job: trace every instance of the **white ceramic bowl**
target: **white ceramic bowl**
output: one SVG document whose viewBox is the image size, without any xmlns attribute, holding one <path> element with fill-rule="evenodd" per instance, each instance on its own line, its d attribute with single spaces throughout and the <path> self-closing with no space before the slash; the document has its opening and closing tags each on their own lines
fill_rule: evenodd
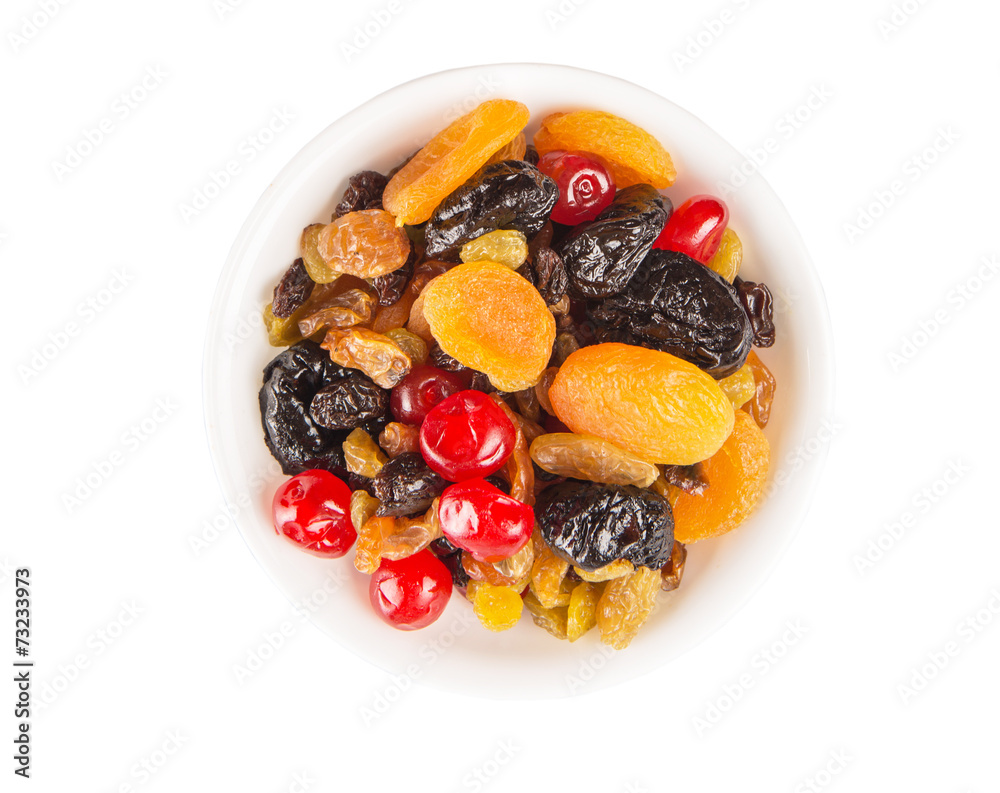
<svg viewBox="0 0 1000 793">
<path fill-rule="evenodd" d="M 263 444 L 257 397 L 263 367 L 277 351 L 268 346 L 259 316 L 277 280 L 296 256 L 300 229 L 312 222 L 327 222 L 351 174 L 368 167 L 385 173 L 446 124 L 488 97 L 504 97 L 526 102 L 532 113 L 531 134 L 544 116 L 553 111 L 586 108 L 606 110 L 632 120 L 657 137 L 672 154 L 680 178 L 667 192 L 676 206 L 695 193 L 718 193 L 744 158 L 695 117 L 651 91 L 606 75 L 555 65 L 509 64 L 458 69 L 423 77 L 383 93 L 329 126 L 292 159 L 260 198 L 234 244 L 216 291 L 205 357 L 205 409 L 210 446 L 227 503 L 240 506 L 235 520 L 255 557 L 297 608 L 340 644 L 392 674 L 403 674 L 437 688 L 496 698 L 560 697 L 626 681 L 659 667 L 694 646 L 725 623 L 767 577 L 803 520 L 825 457 L 821 423 L 832 414 L 832 337 L 823 293 L 804 246 L 781 202 L 756 173 L 725 199 L 745 247 L 743 277 L 768 283 L 777 297 L 778 343 L 760 354 L 779 381 L 778 393 L 766 433 L 773 449 L 770 495 L 745 525 L 730 535 L 690 546 L 683 586 L 661 599 L 656 612 L 629 648 L 618 654 L 599 644 L 595 630 L 574 644 L 556 640 L 532 624 L 527 614 L 515 629 L 496 635 L 480 628 L 463 597 L 454 597 L 439 622 L 421 631 L 403 633 L 385 626 L 369 608 L 366 578 L 354 570 L 350 556 L 329 562 L 306 555 L 276 535 L 270 520 L 271 495 L 283 477 Z"/>
</svg>

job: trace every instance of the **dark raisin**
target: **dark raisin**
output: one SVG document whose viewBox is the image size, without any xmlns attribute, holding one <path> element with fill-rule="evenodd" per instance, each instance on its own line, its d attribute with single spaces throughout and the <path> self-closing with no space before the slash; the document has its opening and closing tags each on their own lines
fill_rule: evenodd
<svg viewBox="0 0 1000 793">
<path fill-rule="evenodd" d="M 669 560 L 661 570 L 661 589 L 664 591 L 673 591 L 679 587 L 682 579 L 687 553 L 686 548 L 682 543 L 675 541 L 672 550 Z"/>
<path fill-rule="evenodd" d="M 696 463 L 688 466 L 674 465 L 666 465 L 661 469 L 666 482 L 692 495 L 701 495 L 708 486 L 708 481 L 705 477 L 701 463 Z"/>
<path fill-rule="evenodd" d="M 420 453 L 408 452 L 396 456 L 387 462 L 374 478 L 375 497 L 382 501 L 375 514 L 379 516 L 406 516 L 425 511 L 437 497 L 441 495 L 448 483 L 428 467 Z"/>
<path fill-rule="evenodd" d="M 734 287 L 712 270 L 685 254 L 673 251 L 652 250 L 623 292 L 592 304 L 589 313 L 596 325 L 596 338 L 602 342 L 620 342 L 668 352 L 698 366 L 716 378 L 722 378 L 736 371 L 743 365 L 752 346 L 753 337 L 750 323 Z"/>
<path fill-rule="evenodd" d="M 523 160 L 532 165 L 537 166 L 540 159 L 540 156 L 536 148 L 531 144 L 526 145 L 526 151 Z"/>
<path fill-rule="evenodd" d="M 416 257 L 416 248 L 411 246 L 410 253 L 403 267 L 384 275 L 378 276 L 372 279 L 372 286 L 377 294 L 379 306 L 391 306 L 399 300 L 405 291 L 414 273 Z"/>
<path fill-rule="evenodd" d="M 737 276 L 733 284 L 737 291 L 742 305 L 749 319 L 753 334 L 753 344 L 759 347 L 771 347 L 775 341 L 775 327 L 773 319 L 773 299 L 770 291 L 764 283 L 745 281 Z"/>
<path fill-rule="evenodd" d="M 507 495 L 510 495 L 511 487 L 510 483 L 505 477 L 498 474 L 494 474 L 485 478 L 485 480 L 499 489 Z"/>
<path fill-rule="evenodd" d="M 317 392 L 310 403 L 310 413 L 314 421 L 321 426 L 334 430 L 351 429 L 361 426 L 371 420 L 386 417 L 389 404 L 389 392 L 376 385 L 371 379 L 361 372 L 354 371 L 338 382 L 324 387 Z"/>
<path fill-rule="evenodd" d="M 468 378 L 468 388 L 486 393 L 493 393 L 497 390 L 490 382 L 488 376 L 481 372 L 468 368 L 442 350 L 436 343 L 429 351 L 429 359 L 432 365 L 443 370 L 460 374 Z"/>
<path fill-rule="evenodd" d="M 443 200 L 425 226 L 426 255 L 431 258 L 457 260 L 462 245 L 484 234 L 500 229 L 521 231 L 530 240 L 545 226 L 558 195 L 556 183 L 533 166 L 520 160 L 507 160 L 487 165 Z"/>
<path fill-rule="evenodd" d="M 432 542 L 429 547 L 431 551 L 448 569 L 452 576 L 453 584 L 457 587 L 467 587 L 469 578 L 462 563 L 462 551 L 451 544 L 447 539 L 442 537 Z"/>
<path fill-rule="evenodd" d="M 568 480 L 542 491 L 535 507 L 535 515 L 543 538 L 556 554 L 585 570 L 591 571 L 619 559 L 626 559 L 636 565 L 660 570 L 669 560 L 673 544 L 673 517 L 668 499 L 648 489 Z"/>
<path fill-rule="evenodd" d="M 581 299 L 601 298 L 616 294 L 624 290 L 661 232 L 672 210 L 671 202 L 649 185 L 637 184 L 619 191 L 612 202 L 592 222 L 579 225 L 569 237 L 554 246 L 561 255 L 569 278 L 569 291 L 571 296 Z"/>
<path fill-rule="evenodd" d="M 382 195 L 388 181 L 387 177 L 377 172 L 365 170 L 350 177 L 347 187 L 340 202 L 336 207 L 333 216 L 333 221 L 353 211 L 376 209 L 382 209 Z"/>
<path fill-rule="evenodd" d="M 561 256 L 550 248 L 541 246 L 532 258 L 525 262 L 517 271 L 521 275 L 527 279 L 540 293 L 547 305 L 557 304 L 566 294 L 568 286 L 568 276 Z"/>
<path fill-rule="evenodd" d="M 299 258 L 294 261 L 275 288 L 273 293 L 272 310 L 273 315 L 278 318 L 288 318 L 299 308 L 303 305 L 312 293 L 315 283 L 310 277 L 304 266 L 303 260 Z"/>
<path fill-rule="evenodd" d="M 361 475 L 353 472 L 348 472 L 346 478 L 347 483 L 351 491 L 362 490 L 368 493 L 370 496 L 375 497 L 374 484 L 373 479 Z"/>
</svg>

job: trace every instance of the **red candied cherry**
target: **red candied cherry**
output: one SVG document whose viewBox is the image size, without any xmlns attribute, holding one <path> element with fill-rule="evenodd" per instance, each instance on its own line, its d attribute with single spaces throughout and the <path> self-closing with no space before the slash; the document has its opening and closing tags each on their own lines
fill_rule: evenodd
<svg viewBox="0 0 1000 793">
<path fill-rule="evenodd" d="M 390 407 L 396 420 L 405 424 L 419 426 L 432 408 L 446 398 L 464 389 L 467 385 L 458 374 L 427 365 L 422 365 L 413 368 L 392 390 L 390 396 Z"/>
<path fill-rule="evenodd" d="M 532 507 L 508 495 L 483 479 L 473 479 L 447 487 L 439 500 L 438 516 L 443 534 L 452 544 L 469 552 L 479 561 L 491 563 L 501 560 L 519 551 L 530 539 L 534 524 L 534 512 Z"/>
<path fill-rule="evenodd" d="M 592 220 L 613 201 L 616 189 L 615 181 L 606 165 L 597 155 L 578 151 L 552 151 L 540 158 L 537 168 L 556 182 L 559 190 L 559 196 L 550 218 L 559 224 L 572 225 Z"/>
<path fill-rule="evenodd" d="M 386 623 L 400 630 L 416 630 L 433 623 L 441 614 L 450 598 L 453 586 L 451 575 L 446 566 L 428 550 L 423 550 L 408 557 L 395 561 L 384 559 L 369 581 L 369 597 L 374 610 Z"/>
<path fill-rule="evenodd" d="M 357 534 L 350 517 L 351 490 L 343 481 L 328 471 L 313 469 L 294 475 L 279 487 L 272 500 L 272 513 L 275 530 L 306 552 L 326 558 L 338 558 L 346 554 L 356 540 Z"/>
<path fill-rule="evenodd" d="M 654 243 L 653 248 L 681 252 L 704 264 L 708 263 L 718 250 L 724 232 L 728 222 L 729 213 L 726 204 L 719 199 L 709 195 L 696 195 L 686 201 L 671 214 L 661 234 Z"/>
<path fill-rule="evenodd" d="M 421 452 L 429 467 L 445 479 L 455 482 L 490 475 L 501 468 L 513 450 L 517 433 L 512 422 L 492 399 L 481 391 L 465 390 L 448 397 L 431 409 L 421 425 L 419 439 Z"/>
</svg>

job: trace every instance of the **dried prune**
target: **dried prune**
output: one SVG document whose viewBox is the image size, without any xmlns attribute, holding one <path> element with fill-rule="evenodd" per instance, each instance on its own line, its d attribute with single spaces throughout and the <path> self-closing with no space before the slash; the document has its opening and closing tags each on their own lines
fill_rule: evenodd
<svg viewBox="0 0 1000 793">
<path fill-rule="evenodd" d="M 736 277 L 734 284 L 739 296 L 740 301 L 749 320 L 753 335 L 753 344 L 759 347 L 771 347 L 775 341 L 775 328 L 773 320 L 773 299 L 770 291 L 765 284 L 749 281 Z"/>
<path fill-rule="evenodd" d="M 319 345 L 311 341 L 303 341 L 277 355 L 265 368 L 263 374 L 264 383 L 259 393 L 259 400 L 266 445 L 287 476 L 312 468 L 332 469 L 344 467 L 342 445 L 347 433 L 328 429 L 317 424 L 310 413 L 310 406 L 315 395 L 320 389 L 345 377 L 348 371 L 334 363 Z"/>
<path fill-rule="evenodd" d="M 372 286 L 376 293 L 379 306 L 390 306 L 395 304 L 403 295 L 414 273 L 417 251 L 412 247 L 410 253 L 405 263 L 401 268 L 385 274 L 377 276 L 372 279 Z"/>
<path fill-rule="evenodd" d="M 275 317 L 284 319 L 289 317 L 306 302 L 316 285 L 309 275 L 301 258 L 294 261 L 275 288 L 273 293 L 272 312 Z"/>
<path fill-rule="evenodd" d="M 613 202 L 590 223 L 582 224 L 555 249 L 563 259 L 569 278 L 569 289 L 571 296 L 579 298 L 600 298 L 617 294 L 625 289 L 662 231 L 672 209 L 669 199 L 662 196 L 650 185 L 640 184 L 618 191 Z"/>
<path fill-rule="evenodd" d="M 602 342 L 619 342 L 667 352 L 692 363 L 718 379 L 737 371 L 744 364 L 753 342 L 752 327 L 735 288 L 715 272 L 683 253 L 654 249 L 644 260 L 632 279 L 621 293 L 592 305 L 589 313 L 596 325 L 597 338 Z"/>
<path fill-rule="evenodd" d="M 365 170 L 350 177 L 347 187 L 331 218 L 335 220 L 353 211 L 376 209 L 382 210 L 382 194 L 388 182 L 387 177 L 375 171 Z"/>
<path fill-rule="evenodd" d="M 556 304 L 565 297 L 568 286 L 568 276 L 561 256 L 552 249 L 547 247 L 540 247 L 533 256 L 516 271 L 528 280 L 541 294 L 547 305 L 552 306 Z"/>
<path fill-rule="evenodd" d="M 377 516 L 408 516 L 427 509 L 436 497 L 441 495 L 448 483 L 428 467 L 421 454 L 409 452 L 397 455 L 386 463 L 374 478 L 375 495 L 381 502 L 377 512 Z"/>
<path fill-rule="evenodd" d="M 545 224 L 558 197 L 558 189 L 554 181 L 544 175 L 534 166 L 519 160 L 508 160 L 485 166 L 440 203 L 425 227 L 426 255 L 432 258 L 457 259 L 461 246 L 480 236 L 499 229 L 519 230 L 529 239 L 539 232 Z"/>
<path fill-rule="evenodd" d="M 587 483 L 571 480 L 545 490 L 539 497 L 535 513 L 542 536 L 555 553 L 584 570 L 592 571 L 619 559 L 627 559 L 637 567 L 644 566 L 659 569 L 668 561 L 673 543 L 673 519 L 669 500 L 651 491 L 635 487 Z"/>
<path fill-rule="evenodd" d="M 359 372 L 352 372 L 340 381 L 324 387 L 318 391 L 311 401 L 310 414 L 314 421 L 321 426 L 332 430 L 357 428 L 371 420 L 383 418 L 388 410 L 389 392 L 377 386 L 370 378 Z"/>
</svg>

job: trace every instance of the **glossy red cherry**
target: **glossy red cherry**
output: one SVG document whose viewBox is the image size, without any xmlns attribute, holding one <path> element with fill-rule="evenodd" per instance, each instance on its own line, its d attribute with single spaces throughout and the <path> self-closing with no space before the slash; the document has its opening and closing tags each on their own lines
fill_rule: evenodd
<svg viewBox="0 0 1000 793">
<path fill-rule="evenodd" d="M 499 561 L 519 551 L 530 539 L 534 523 L 534 508 L 507 495 L 483 479 L 474 479 L 449 486 L 440 497 L 438 514 L 443 534 L 452 544 L 472 554 L 477 560 L 490 563 Z"/>
<path fill-rule="evenodd" d="M 453 586 L 451 575 L 446 566 L 428 550 L 424 550 L 398 561 L 383 560 L 369 582 L 369 597 L 374 610 L 386 623 L 400 630 L 416 630 L 433 623 L 441 614 L 450 598 Z"/>
<path fill-rule="evenodd" d="M 312 469 L 293 476 L 279 487 L 272 500 L 272 513 L 275 530 L 308 553 L 327 558 L 337 558 L 346 554 L 355 541 L 357 534 L 350 517 L 351 491 L 345 483 L 328 471 Z"/>
<path fill-rule="evenodd" d="M 517 433 L 512 422 L 489 396 L 479 391 L 465 389 L 439 402 L 427 415 L 420 429 L 420 449 L 429 467 L 445 479 L 455 482 L 491 475 L 503 466 L 513 449 Z"/>
<path fill-rule="evenodd" d="M 729 216 L 727 205 L 719 199 L 709 195 L 696 195 L 686 201 L 671 214 L 661 234 L 652 246 L 656 249 L 677 251 L 687 255 L 704 264 L 708 263 L 718 250 Z"/>
<path fill-rule="evenodd" d="M 396 420 L 405 424 L 419 426 L 432 408 L 446 398 L 464 389 L 467 385 L 458 374 L 427 365 L 414 367 L 392 390 L 390 396 L 390 407 Z"/>
<path fill-rule="evenodd" d="M 541 157 L 537 168 L 555 181 L 559 189 L 559 196 L 550 218 L 560 224 L 573 225 L 593 219 L 612 202 L 616 189 L 614 179 L 609 170 L 597 155 L 574 151 L 552 151 Z"/>
</svg>

